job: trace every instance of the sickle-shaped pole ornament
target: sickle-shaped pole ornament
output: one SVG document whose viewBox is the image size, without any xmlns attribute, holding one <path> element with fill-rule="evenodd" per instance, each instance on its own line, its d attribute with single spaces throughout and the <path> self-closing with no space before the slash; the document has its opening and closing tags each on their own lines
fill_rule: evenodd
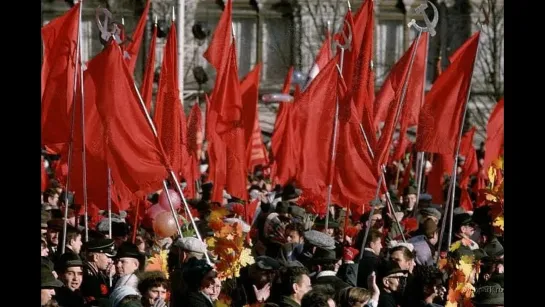
<svg viewBox="0 0 545 307">
<path fill-rule="evenodd" d="M 335 40 L 335 45 L 340 48 L 346 50 L 350 50 L 351 48 L 351 44 L 353 36 L 352 33 L 352 29 L 349 23 L 345 20 L 344 21 L 345 24 L 348 29 L 348 36 L 345 32 L 343 28 L 343 31 L 342 29 L 340 34 L 341 34 L 343 38 L 345 43 L 343 44 L 342 44 L 337 40 Z"/>
<path fill-rule="evenodd" d="M 437 7 L 431 2 L 427 1 L 429 4 L 424 3 L 420 5 L 415 9 L 415 13 L 422 15 L 426 26 L 422 27 L 417 24 L 415 19 L 413 19 L 406 25 L 409 27 L 413 27 L 417 30 L 421 32 L 428 32 L 432 37 L 436 35 L 435 27 L 436 27 L 438 22 L 439 14 Z M 432 7 L 434 13 L 432 21 L 430 21 L 426 13 L 425 14 L 425 9 L 428 8 L 428 4 Z"/>
</svg>

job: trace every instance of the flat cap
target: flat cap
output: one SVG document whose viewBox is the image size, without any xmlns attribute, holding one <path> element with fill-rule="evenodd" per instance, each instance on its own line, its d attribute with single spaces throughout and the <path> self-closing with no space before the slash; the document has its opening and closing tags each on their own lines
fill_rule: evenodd
<svg viewBox="0 0 545 307">
<path fill-rule="evenodd" d="M 424 208 L 418 211 L 423 216 L 431 216 L 436 217 L 439 221 L 441 218 L 442 214 L 437 209 L 431 207 L 427 208 Z"/>
<path fill-rule="evenodd" d="M 306 242 L 314 246 L 329 250 L 334 249 L 335 249 L 335 242 L 333 238 L 325 233 L 314 230 L 309 230 L 304 233 L 304 237 L 305 241 Z"/>
<path fill-rule="evenodd" d="M 270 257 L 266 256 L 260 256 L 255 258 L 255 260 L 256 266 L 262 270 L 276 270 L 280 268 L 281 266 L 280 262 Z"/>
<path fill-rule="evenodd" d="M 207 252 L 207 245 L 203 242 L 196 238 L 192 237 L 185 237 L 177 240 L 173 245 L 178 247 L 185 251 L 191 252 L 202 253 L 204 253 L 203 254 Z"/>
</svg>

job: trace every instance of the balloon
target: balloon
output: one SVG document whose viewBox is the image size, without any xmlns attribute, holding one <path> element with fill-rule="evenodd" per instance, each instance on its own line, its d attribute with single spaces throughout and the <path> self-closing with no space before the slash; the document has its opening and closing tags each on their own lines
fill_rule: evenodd
<svg viewBox="0 0 545 307">
<path fill-rule="evenodd" d="M 177 233 L 176 223 L 173 217 L 171 212 L 163 211 L 157 215 L 154 221 L 153 225 L 153 229 L 156 235 L 160 237 L 168 237 L 172 236 Z"/>
<path fill-rule="evenodd" d="M 158 214 L 166 211 L 165 209 L 158 205 L 153 205 L 146 211 L 146 215 L 152 219 L 154 221 Z M 171 210 L 167 211 L 170 212 L 170 211 Z"/>
<path fill-rule="evenodd" d="M 291 102 L 294 100 L 293 96 L 292 96 L 288 94 L 275 93 L 271 94 L 266 94 L 262 96 L 262 100 L 265 102 Z"/>
<path fill-rule="evenodd" d="M 177 192 L 171 189 L 167 189 L 170 196 L 172 203 L 173 206 L 175 210 L 179 209 L 181 206 L 182 201 L 181 198 Z M 169 212 L 171 212 L 170 210 L 170 206 L 168 200 L 167 194 L 164 191 L 160 194 L 159 199 L 159 205 L 165 210 Z"/>
<path fill-rule="evenodd" d="M 299 71 L 294 71 L 292 77 L 292 84 L 298 84 L 303 85 L 305 82 L 306 84 L 307 77 L 306 75 Z"/>
</svg>

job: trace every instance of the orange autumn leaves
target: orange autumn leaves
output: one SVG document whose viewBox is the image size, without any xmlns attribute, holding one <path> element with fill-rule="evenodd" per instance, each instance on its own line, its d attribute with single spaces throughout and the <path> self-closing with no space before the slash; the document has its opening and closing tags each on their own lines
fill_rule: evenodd
<svg viewBox="0 0 545 307">
<path fill-rule="evenodd" d="M 216 270 L 218 273 L 219 278 L 223 280 L 240 276 L 239 272 L 241 268 L 254 263 L 254 259 L 251 255 L 251 250 L 244 246 L 245 236 L 240 223 L 227 224 L 222 221 L 230 212 L 224 207 L 217 207 L 212 210 L 209 220 L 209 226 L 214 232 L 214 236 L 205 240 L 212 253 L 218 257 L 219 261 L 216 265 Z"/>
</svg>

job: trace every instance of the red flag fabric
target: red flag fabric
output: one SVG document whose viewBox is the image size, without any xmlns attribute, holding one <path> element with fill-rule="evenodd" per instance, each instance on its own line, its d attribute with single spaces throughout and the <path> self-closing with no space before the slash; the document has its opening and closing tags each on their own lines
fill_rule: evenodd
<svg viewBox="0 0 545 307">
<path fill-rule="evenodd" d="M 204 53 L 203 56 L 216 70 L 216 79 L 220 77 L 219 71 L 227 64 L 230 46 L 233 40 L 232 37 L 232 0 L 227 0 L 227 2 L 221 16 L 216 28 L 213 33 L 208 48 Z M 217 84 L 219 80 L 215 80 Z"/>
<path fill-rule="evenodd" d="M 125 60 L 127 60 L 127 64 L 131 73 L 133 73 L 135 68 L 144 34 L 145 29 L 150 7 L 151 0 L 147 0 L 145 7 L 139 20 L 130 42 L 125 50 L 129 54 L 129 58 Z"/>
<path fill-rule="evenodd" d="M 245 222 L 251 225 L 253 221 L 255 212 L 257 207 L 259 203 L 259 199 L 254 199 L 254 200 L 245 205 Z"/>
<path fill-rule="evenodd" d="M 157 27 L 158 26 L 154 25 L 153 30 L 152 37 L 149 48 L 147 61 L 143 79 L 140 91 L 145 104 L 147 110 L 151 115 L 151 110 L 153 90 L 153 84 L 155 72 L 155 60 L 157 32 Z"/>
<path fill-rule="evenodd" d="M 418 124 L 419 113 L 424 101 L 425 73 L 428 41 L 429 36 L 427 32 L 423 32 L 420 37 L 417 50 L 411 70 L 411 75 L 408 79 L 408 84 L 400 120 L 401 131 L 405 131 L 408 126 Z M 411 57 L 410 52 L 415 44 L 414 42 L 397 63 L 392 68 L 376 97 L 375 104 L 375 113 L 374 124 L 377 128 L 380 122 L 385 121 L 388 113 L 391 108 L 390 104 L 397 96 L 400 86 L 401 79 Z"/>
<path fill-rule="evenodd" d="M 211 112 L 215 112 L 217 115 L 214 128 L 219 137 L 222 141 L 225 149 L 226 159 L 226 173 L 228 176 L 225 180 L 226 188 L 227 192 L 231 195 L 241 199 L 247 199 L 246 181 L 246 163 L 243 120 L 242 117 L 242 101 L 239 86 L 235 44 L 232 44 L 229 51 L 230 56 L 226 67 L 221 70 L 222 77 L 218 78 L 214 87 L 211 105 Z M 221 111 L 226 107 L 229 111 L 223 117 Z M 214 181 L 214 186 L 218 189 L 220 188 Z"/>
<path fill-rule="evenodd" d="M 487 136 L 485 144 L 485 156 L 483 166 L 486 172 L 494 160 L 501 156 L 503 151 L 504 135 L 504 99 L 502 98 L 496 105 L 493 110 L 488 121 L 487 128 Z"/>
<path fill-rule="evenodd" d="M 70 110 L 74 100 L 75 76 L 75 72 L 79 64 L 76 63 L 77 59 L 78 25 L 79 25 L 80 2 L 71 8 L 67 13 L 53 20 L 42 28 L 43 52 L 43 61 L 41 78 L 42 84 L 42 112 L 41 116 L 42 142 L 43 145 L 51 145 L 59 143 L 66 143 L 70 141 L 71 114 Z"/>
<path fill-rule="evenodd" d="M 448 173 L 452 172 L 452 167 L 449 168 L 445 166 L 444 159 L 445 161 L 445 156 L 440 154 L 436 154 L 432 165 L 432 169 L 428 176 L 427 185 L 427 192 L 432 196 L 432 200 L 434 204 L 444 204 L 445 200 L 444 198 L 443 187 L 444 181 L 445 169 L 449 169 Z"/>
<path fill-rule="evenodd" d="M 187 131 L 189 158 L 192 164 L 191 169 L 193 173 L 192 177 L 194 181 L 198 180 L 200 176 L 200 158 L 202 150 L 203 141 L 202 120 L 202 115 L 201 110 L 198 104 L 199 103 L 195 103 L 192 108 L 190 112 Z"/>
<path fill-rule="evenodd" d="M 375 167 L 380 170 L 381 166 L 386 163 L 389 155 L 394 132 L 398 124 L 403 122 L 402 118 L 411 114 L 414 102 L 408 99 L 421 99 L 423 94 L 424 74 L 426 62 L 427 46 L 427 40 L 422 40 L 421 34 L 413 42 L 410 47 L 392 69 L 389 74 L 378 97 L 380 99 L 386 95 L 388 100 L 382 101 L 382 106 L 386 105 L 385 112 L 387 112 L 386 120 L 379 140 L 375 152 Z M 418 67 L 417 71 L 413 71 L 414 67 Z M 424 34 L 424 39 L 428 36 Z M 417 102 L 417 108 L 419 108 L 418 101 Z M 404 132 L 403 128 L 400 132 Z"/>
<path fill-rule="evenodd" d="M 360 23 L 366 26 L 357 29 L 362 29 L 361 40 L 360 45 L 354 48 L 357 48 L 356 58 L 352 80 L 352 84 L 347 84 L 347 87 L 352 89 L 352 93 L 354 104 L 358 113 L 358 117 L 362 118 L 361 123 L 366 133 L 371 148 L 375 151 L 376 145 L 376 136 L 375 129 L 373 125 L 375 88 L 374 83 L 374 73 L 372 68 L 373 52 L 374 20 L 373 1 L 365 1 L 356 14 L 356 25 L 358 28 Z"/>
<path fill-rule="evenodd" d="M 167 156 L 169 164 L 175 174 L 179 174 L 182 168 L 182 146 L 181 141 L 182 137 L 181 133 L 182 129 L 180 116 L 183 111 L 180 99 L 180 95 L 178 86 L 177 65 L 177 50 L 176 27 L 173 22 L 168 34 L 161 68 L 157 98 L 154 117 L 154 121 L 157 129 L 157 132 L 163 148 Z"/>
<path fill-rule="evenodd" d="M 94 58 L 94 65 L 89 65 L 87 72 L 96 92 L 96 107 L 104 129 L 105 152 L 107 164 L 111 169 L 112 178 L 114 182 L 122 182 L 131 192 L 135 193 L 137 197 L 141 197 L 150 192 L 160 189 L 163 181 L 167 176 L 166 166 L 167 162 L 158 138 L 154 136 L 151 127 L 148 123 L 143 108 L 138 98 L 134 82 L 128 68 L 123 62 L 123 57 L 120 47 L 114 42 L 110 42 L 108 46 Z"/>
<path fill-rule="evenodd" d="M 473 127 L 462 138 L 460 148 L 460 155 L 464 157 L 465 160 L 462 166 L 462 171 L 460 175 L 460 185 L 461 189 L 460 202 L 460 206 L 467 211 L 473 211 L 473 205 L 469 194 L 467 190 L 468 186 L 470 182 L 470 176 L 478 172 L 478 163 L 475 149 L 473 146 L 473 140 L 476 129 L 477 128 Z"/>
<path fill-rule="evenodd" d="M 401 160 L 407 151 L 407 150 L 411 144 L 405 133 L 404 133 L 400 135 L 400 138 L 392 156 L 392 161 L 390 162 Z"/>
<path fill-rule="evenodd" d="M 46 170 L 45 168 L 44 159 L 45 158 L 41 157 L 41 191 L 44 192 L 47 188 L 49 181 L 48 175 Z"/>
<path fill-rule="evenodd" d="M 271 147 L 274 164 L 273 168 L 274 170 L 273 176 L 278 184 L 285 185 L 289 181 L 295 177 L 299 156 L 295 150 L 298 143 L 294 141 L 297 134 L 294 129 L 294 116 L 291 110 L 293 107 L 297 98 L 294 97 L 294 103 L 284 102 L 280 102 L 278 111 L 271 140 Z M 292 66 L 289 70 L 284 82 L 282 93 L 289 94 L 291 81 L 294 68 Z"/>
<path fill-rule="evenodd" d="M 339 75 L 337 68 L 337 58 L 333 58 L 324 69 L 301 95 L 294 107 L 293 112 L 297 118 L 296 129 L 299 134 L 301 142 L 301 148 L 297 178 L 297 185 L 310 190 L 319 195 L 324 193 L 330 171 L 331 149 L 337 94 L 337 90 Z"/>
<path fill-rule="evenodd" d="M 339 90 L 339 96 L 344 97 L 340 100 L 339 113 L 339 123 L 336 153 L 336 157 L 334 163 L 334 177 L 332 183 L 332 197 L 334 201 L 344 207 L 351 203 L 364 204 L 368 203 L 374 198 L 376 191 L 378 174 L 373 168 L 373 161 L 361 130 L 360 121 L 350 95 L 347 95 L 347 91 L 345 83 L 340 81 Z"/>
<path fill-rule="evenodd" d="M 258 63 L 253 70 L 248 73 L 240 83 L 240 89 L 242 97 L 243 109 L 243 122 L 245 134 L 247 172 L 252 173 L 256 165 L 265 165 L 267 161 L 266 153 L 261 133 L 261 129 L 259 124 L 258 107 L 259 83 L 260 77 L 261 63 Z"/>
<path fill-rule="evenodd" d="M 316 56 L 315 61 L 309 73 L 308 77 L 307 86 L 327 64 L 331 58 L 332 53 L 331 46 L 331 38 L 329 33 L 327 33 L 326 38 L 322 44 L 321 48 Z"/>
<path fill-rule="evenodd" d="M 417 151 L 421 151 L 445 154 L 453 156 L 462 123 L 462 119 L 470 88 L 479 41 L 480 32 L 477 32 L 461 46 L 461 52 L 454 62 L 439 76 L 426 96 L 426 101 L 421 111 L 419 120 L 416 144 Z"/>
</svg>

